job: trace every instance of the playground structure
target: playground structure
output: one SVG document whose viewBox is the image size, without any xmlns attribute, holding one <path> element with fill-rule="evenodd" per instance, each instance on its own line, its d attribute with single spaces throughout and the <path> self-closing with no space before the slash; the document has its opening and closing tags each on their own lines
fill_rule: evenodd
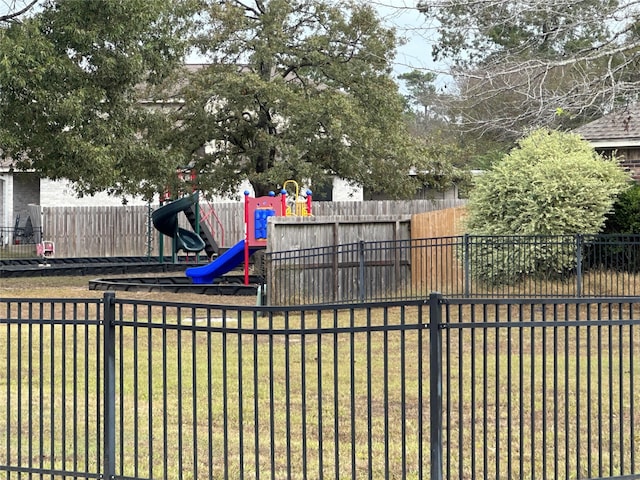
<svg viewBox="0 0 640 480">
<path fill-rule="evenodd" d="M 244 262 L 244 284 L 249 285 L 249 258 L 257 251 L 266 248 L 268 218 L 274 216 L 312 216 L 312 193 L 309 189 L 302 196 L 297 182 L 287 179 L 278 195 L 271 191 L 267 196 L 251 197 L 248 191 L 244 192 L 244 209 L 245 237 L 206 265 L 187 268 L 185 274 L 195 284 L 210 284 Z M 163 234 L 173 239 L 173 250 L 174 254 L 181 250 L 190 253 L 198 254 L 209 245 L 215 244 L 215 252 L 220 251 L 207 224 L 200 221 L 198 208 L 199 202 L 199 195 L 197 191 L 189 195 L 167 203 L 152 213 L 152 220 L 155 228 Z M 195 231 L 191 231 L 178 226 L 178 216 L 181 212 L 185 213 Z"/>
</svg>

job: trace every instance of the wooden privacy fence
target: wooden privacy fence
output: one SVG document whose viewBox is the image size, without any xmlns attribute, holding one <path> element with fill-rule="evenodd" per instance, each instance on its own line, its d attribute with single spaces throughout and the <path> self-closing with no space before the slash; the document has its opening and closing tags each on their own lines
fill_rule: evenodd
<svg viewBox="0 0 640 480">
<path fill-rule="evenodd" d="M 51 207 L 43 208 L 43 228 L 45 239 L 55 242 L 57 257 L 98 257 L 159 255 L 159 232 L 151 225 L 150 214 L 158 205 L 146 206 L 76 207 Z M 211 216 L 217 240 L 224 246 L 233 244 L 243 237 L 244 231 L 242 203 L 227 203 L 215 206 L 215 217 Z M 163 255 L 171 256 L 171 240 L 165 236 Z M 191 228 L 185 216 L 179 215 L 179 225 L 184 228 Z M 206 215 L 208 209 L 204 204 L 201 212 Z M 223 226 L 224 234 L 220 234 L 219 223 Z"/>
<path fill-rule="evenodd" d="M 363 241 L 410 240 L 410 215 L 380 215 L 378 216 L 325 216 L 303 217 L 274 217 L 270 219 L 269 226 L 267 253 L 297 250 L 319 247 L 331 247 Z"/>
<path fill-rule="evenodd" d="M 444 281 L 455 290 L 463 279 L 457 258 L 459 238 L 455 236 L 465 210 L 458 208 L 413 215 L 346 216 L 303 218 L 270 218 L 269 223 L 267 297 L 270 305 L 360 301 L 414 296 L 420 292 L 428 293 L 430 288 L 442 287 Z M 444 238 L 425 238 L 424 235 L 451 235 L 450 239 Z"/>
<path fill-rule="evenodd" d="M 61 257 L 99 257 L 122 256 L 136 256 L 147 255 L 147 241 L 149 237 L 149 219 L 148 208 L 144 206 L 119 206 L 117 207 L 52 207 L 43 209 L 43 230 L 45 239 L 55 242 L 56 256 Z"/>
<path fill-rule="evenodd" d="M 365 255 L 369 270 L 367 291 L 371 291 L 387 287 L 391 275 L 395 273 L 399 265 L 393 250 L 383 254 L 385 242 L 403 240 L 410 241 L 410 215 L 381 215 L 377 216 L 333 216 L 305 218 L 299 217 L 273 217 L 269 220 L 267 255 L 268 262 L 267 295 L 269 305 L 288 305 L 292 302 L 307 303 L 338 302 L 345 298 L 357 298 L 365 280 L 360 277 L 361 263 Z M 361 252 L 359 246 L 365 242 L 369 245 L 373 242 L 380 247 L 373 252 Z"/>
<path fill-rule="evenodd" d="M 461 291 L 463 286 L 464 278 L 461 262 L 462 254 L 458 236 L 463 232 L 463 221 L 466 210 L 465 206 L 429 212 L 413 215 L 411 221 L 411 236 L 412 240 L 411 259 L 411 275 L 413 290 L 427 293 L 436 290 L 444 294 Z"/>
<path fill-rule="evenodd" d="M 43 230 L 45 239 L 55 242 L 57 257 L 98 257 L 159 255 L 159 234 L 150 224 L 150 208 L 146 206 L 112 206 L 110 207 L 43 207 Z M 373 218 L 383 216 L 394 216 L 398 219 L 402 216 L 448 208 L 464 204 L 463 200 L 414 200 L 406 201 L 326 202 L 313 202 L 314 217 L 326 217 L 367 216 Z M 244 237 L 244 207 L 242 201 L 213 204 L 215 215 L 210 218 L 212 222 L 221 224 L 224 231 L 224 235 L 216 234 L 216 240 L 224 247 L 232 246 Z M 316 246 L 323 246 L 323 242 L 328 240 L 326 236 L 327 223 L 317 223 L 306 221 L 304 236 Z M 169 239 L 165 239 L 164 255 L 169 255 L 171 246 Z M 188 222 L 182 214 L 178 219 L 181 226 L 188 229 Z M 286 240 L 278 244 L 284 248 L 287 244 Z M 159 207 L 152 205 L 151 210 Z M 203 213 L 208 210 L 203 206 Z"/>
<path fill-rule="evenodd" d="M 466 213 L 466 209 L 463 205 L 453 208 L 448 208 L 436 211 L 431 211 L 412 215 L 411 220 L 411 226 L 412 238 L 417 239 L 443 237 L 459 235 L 463 232 L 463 221 Z"/>
</svg>

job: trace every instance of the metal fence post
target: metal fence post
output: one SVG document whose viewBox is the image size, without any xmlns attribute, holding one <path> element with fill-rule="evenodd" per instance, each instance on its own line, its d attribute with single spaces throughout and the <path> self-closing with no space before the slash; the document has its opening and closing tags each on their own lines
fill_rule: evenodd
<svg viewBox="0 0 640 480">
<path fill-rule="evenodd" d="M 104 432 L 103 445 L 103 473 L 102 478 L 111 479 L 115 477 L 115 384 L 115 347 L 116 343 L 115 336 L 115 292 L 105 292 L 103 299 L 104 303 L 104 333 L 103 337 L 104 365 L 104 381 L 103 390 L 104 394 L 103 403 Z"/>
<path fill-rule="evenodd" d="M 463 239 L 464 247 L 464 262 L 463 260 L 464 268 L 464 297 L 468 298 L 470 294 L 470 260 L 469 255 L 470 251 L 469 238 L 469 234 L 464 234 Z"/>
<path fill-rule="evenodd" d="M 442 407 L 442 351 L 441 328 L 443 326 L 442 319 L 442 308 L 443 298 L 441 294 L 435 292 L 430 294 L 429 300 L 430 306 L 430 320 L 429 325 L 430 347 L 430 440 L 431 480 L 443 480 L 443 456 L 442 433 L 443 428 Z"/>
<path fill-rule="evenodd" d="M 365 242 L 361 240 L 359 243 L 359 286 L 358 291 L 359 289 L 359 298 L 360 302 L 365 302 Z"/>
<path fill-rule="evenodd" d="M 153 234 L 152 219 L 151 214 L 152 216 L 152 210 L 151 203 L 152 202 L 148 201 L 147 206 L 147 216 L 146 221 L 147 231 L 146 244 L 147 250 L 146 254 L 147 258 L 147 262 L 150 262 L 151 260 L 153 245 Z"/>
<path fill-rule="evenodd" d="M 582 297 L 582 284 L 583 280 L 582 276 L 583 272 L 582 257 L 582 252 L 583 238 L 581 234 L 576 234 L 576 289 L 576 297 Z"/>
</svg>

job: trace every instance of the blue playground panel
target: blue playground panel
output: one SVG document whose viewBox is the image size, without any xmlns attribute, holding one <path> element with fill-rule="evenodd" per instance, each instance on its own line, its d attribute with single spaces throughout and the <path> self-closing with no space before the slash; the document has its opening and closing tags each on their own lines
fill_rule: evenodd
<svg viewBox="0 0 640 480">
<path fill-rule="evenodd" d="M 254 235 L 256 240 L 267 240 L 267 222 L 269 217 L 277 215 L 274 209 L 262 209 L 256 209 L 254 212 Z"/>
</svg>

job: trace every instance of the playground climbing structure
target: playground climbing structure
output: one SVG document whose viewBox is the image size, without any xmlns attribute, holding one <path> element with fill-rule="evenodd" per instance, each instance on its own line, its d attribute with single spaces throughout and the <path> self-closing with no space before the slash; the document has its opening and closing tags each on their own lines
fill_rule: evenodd
<svg viewBox="0 0 640 480">
<path fill-rule="evenodd" d="M 266 196 L 258 197 L 251 197 L 249 192 L 245 192 L 244 205 L 245 238 L 207 265 L 189 268 L 184 272 L 195 283 L 211 283 L 217 278 L 244 263 L 244 284 L 249 285 L 249 258 L 257 251 L 266 248 L 268 219 L 272 217 L 287 216 L 312 216 L 312 192 L 307 190 L 304 196 L 300 195 L 298 184 L 292 180 L 288 180 L 283 186 L 278 196 L 273 192 Z M 290 190 L 285 186 L 294 187 Z"/>
</svg>

